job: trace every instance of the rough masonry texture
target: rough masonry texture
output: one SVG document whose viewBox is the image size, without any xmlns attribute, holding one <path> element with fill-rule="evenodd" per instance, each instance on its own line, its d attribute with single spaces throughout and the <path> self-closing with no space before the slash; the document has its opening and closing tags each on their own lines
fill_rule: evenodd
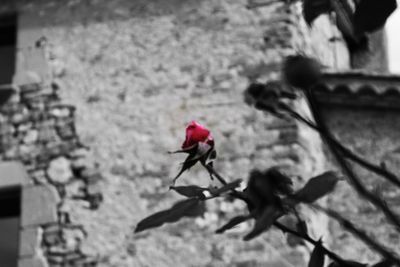
<svg viewBox="0 0 400 267">
<path fill-rule="evenodd" d="M 360 71 L 337 73 L 326 74 L 324 81 L 316 90 L 322 106 L 323 115 L 328 125 L 337 138 L 346 146 L 357 155 L 361 156 L 370 162 L 383 166 L 396 175 L 399 175 L 400 159 L 398 150 L 400 145 L 398 134 L 400 127 L 399 110 L 400 96 L 399 92 L 400 79 L 397 75 L 372 73 L 367 73 Z M 347 183 L 340 183 L 329 204 L 348 218 L 365 229 L 369 235 L 394 251 L 398 251 L 399 245 L 399 236 L 395 228 L 387 221 L 383 215 L 370 204 L 362 199 Z M 331 231 L 335 241 L 333 248 L 346 258 L 350 258 L 366 262 L 371 262 L 379 260 L 378 256 L 371 253 L 370 249 L 351 235 L 341 232 L 337 223 L 331 222 Z M 399 213 L 398 205 L 399 201 L 399 190 L 388 181 L 353 164 L 353 168 L 368 188 L 383 197 L 387 203 L 395 212 Z M 328 156 L 329 168 L 335 168 L 333 159 Z"/>
<path fill-rule="evenodd" d="M 19 91 L 20 98 L 3 107 L 3 160 L 18 159 L 25 163 L 37 191 L 53 187 L 58 196 L 53 198 L 57 208 L 56 220 L 22 233 L 34 243 L 36 234 L 42 237 L 40 250 L 49 266 L 88 266 L 95 265 L 108 267 L 159 266 L 302 266 L 309 249 L 303 246 L 289 247 L 283 234 L 274 230 L 246 244 L 240 238 L 251 226 L 246 224 L 223 236 L 217 236 L 212 232 L 236 211 L 245 208 L 238 203 L 210 202 L 204 217 L 187 220 L 134 236 L 133 231 L 139 219 L 169 206 L 180 197 L 167 190 L 183 158 L 168 155 L 166 151 L 177 149 L 183 141 L 185 124 L 194 119 L 212 129 L 219 155 L 215 167 L 229 179 L 246 178 L 253 168 L 265 169 L 277 165 L 291 175 L 299 177 L 295 184 L 301 184 L 308 178 L 323 171 L 325 161 L 318 136 L 310 130 L 292 121 L 280 120 L 246 106 L 241 95 L 251 80 L 280 79 L 280 64 L 284 56 L 299 51 L 314 55 L 327 66 L 343 69 L 349 67 L 350 56 L 340 35 L 327 16 L 321 16 L 311 30 L 302 19 L 300 5 L 284 1 L 166 0 L 54 1 L 24 1 L 17 5 L 21 23 L 19 30 L 23 36 L 35 34 L 46 38 L 46 42 L 39 52 L 43 55 L 51 73 L 35 70 L 35 65 L 26 65 L 17 78 L 24 80 L 52 81 L 64 104 L 60 103 L 54 92 L 42 94 L 38 85 Z M 210 183 L 207 173 L 199 167 L 195 167 L 179 179 L 178 184 L 196 183 L 206 186 Z M 315 215 L 310 211 L 310 221 L 317 236 L 328 235 L 327 222 L 320 218 L 313 224 Z M 309 112 L 301 99 L 296 105 L 305 113 Z M 90 156 L 82 152 L 81 143 L 90 147 Z M 35 248 L 23 246 L 24 254 L 34 253 Z M 45 217 L 54 220 L 52 212 Z M 23 261 L 20 266 L 33 266 Z M 86 169 L 85 164 L 96 167 Z"/>
<path fill-rule="evenodd" d="M 56 91 L 39 84 L 31 84 L 18 87 L 7 103 L 0 107 L 1 129 L 0 147 L 2 159 L 5 163 L 0 164 L 1 169 L 8 178 L 23 179 L 13 183 L 22 185 L 21 227 L 20 240 L 20 266 L 39 267 L 48 266 L 92 266 L 96 259 L 88 257 L 81 251 L 80 244 L 86 234 L 81 225 L 71 220 L 69 212 L 70 206 L 69 201 L 73 199 L 85 203 L 85 209 L 96 209 L 101 199 L 101 193 L 93 190 L 100 177 L 94 165 L 88 162 L 88 152 L 81 144 L 75 130 L 74 121 L 74 107 L 63 104 L 60 100 Z M 9 161 L 21 161 L 28 173 L 29 178 L 17 168 L 16 164 L 6 163 Z"/>
</svg>

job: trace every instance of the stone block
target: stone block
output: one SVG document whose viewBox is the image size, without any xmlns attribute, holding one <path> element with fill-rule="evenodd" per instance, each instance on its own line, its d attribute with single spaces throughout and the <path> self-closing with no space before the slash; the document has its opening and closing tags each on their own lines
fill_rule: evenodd
<svg viewBox="0 0 400 267">
<path fill-rule="evenodd" d="M 19 260 L 18 265 L 18 267 L 48 267 L 48 265 L 43 257 L 39 256 L 35 256 L 37 257 L 28 258 L 24 258 Z"/>
<path fill-rule="evenodd" d="M 86 235 L 82 229 L 78 228 L 64 228 L 62 231 L 63 238 L 65 242 L 65 247 L 69 249 L 69 250 L 76 251 L 76 249 L 78 249 L 81 242 L 85 239 Z"/>
<path fill-rule="evenodd" d="M 46 174 L 45 170 L 41 169 L 34 169 L 30 174 L 32 178 L 35 182 L 35 183 L 40 184 L 46 184 L 48 183 Z"/>
<path fill-rule="evenodd" d="M 76 197 L 81 198 L 85 197 L 85 183 L 81 180 L 73 180 L 72 182 L 65 186 L 66 194 L 66 196 L 72 198 Z"/>
<path fill-rule="evenodd" d="M 44 231 L 43 240 L 46 245 L 54 245 L 62 243 L 62 234 L 61 229 L 59 225 L 52 225 L 50 226 L 45 228 Z"/>
<path fill-rule="evenodd" d="M 56 127 L 57 132 L 61 139 L 71 139 L 75 137 L 76 137 L 75 128 L 73 124 L 63 124 L 65 125 L 60 125 Z"/>
<path fill-rule="evenodd" d="M 24 143 L 29 144 L 31 144 L 37 141 L 38 139 L 38 131 L 36 130 L 28 130 L 23 139 Z"/>
<path fill-rule="evenodd" d="M 20 238 L 19 255 L 24 257 L 28 256 L 32 256 L 35 255 L 37 250 L 40 249 L 42 231 L 39 227 L 36 227 L 32 228 L 28 228 L 21 230 L 20 234 Z"/>
<path fill-rule="evenodd" d="M 15 161 L 11 161 L 9 162 L 0 162 L 0 186 L 2 187 L 6 187 L 20 185 L 24 185 L 28 184 L 30 180 L 28 175 L 24 167 L 21 163 Z"/>
<path fill-rule="evenodd" d="M 71 169 L 71 165 L 69 160 L 68 160 L 64 157 L 60 157 L 51 161 L 48 169 L 47 172 L 49 179 L 54 182 L 63 184 L 68 182 L 73 176 Z"/>
<path fill-rule="evenodd" d="M 50 186 L 32 186 L 23 188 L 22 195 L 22 212 L 21 216 L 22 222 L 22 226 L 43 225 L 41 224 L 53 223 L 57 221 L 57 205 L 60 200 L 58 193 L 54 187 Z"/>
</svg>

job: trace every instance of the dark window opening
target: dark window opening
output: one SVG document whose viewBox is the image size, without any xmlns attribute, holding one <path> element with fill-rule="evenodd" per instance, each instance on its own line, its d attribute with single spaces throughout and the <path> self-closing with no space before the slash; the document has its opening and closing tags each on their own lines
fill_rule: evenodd
<svg viewBox="0 0 400 267">
<path fill-rule="evenodd" d="M 9 14 L 7 15 L 0 15 L 0 85 L 5 84 L 11 84 L 12 82 L 16 67 L 16 54 L 17 32 L 17 18 L 15 14 Z"/>
<path fill-rule="evenodd" d="M 0 189 L 0 238 L 0 266 L 17 267 L 19 248 L 20 217 L 21 209 L 21 191 L 20 187 L 14 187 L 8 188 Z"/>
</svg>

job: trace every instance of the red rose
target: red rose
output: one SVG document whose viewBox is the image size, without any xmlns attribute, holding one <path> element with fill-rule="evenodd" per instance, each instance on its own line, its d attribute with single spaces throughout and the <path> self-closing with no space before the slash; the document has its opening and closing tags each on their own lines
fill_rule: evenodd
<svg viewBox="0 0 400 267">
<path fill-rule="evenodd" d="M 186 128 L 186 138 L 183 144 L 182 145 L 182 149 L 186 149 L 195 145 L 199 143 L 205 143 L 213 147 L 214 143 L 213 137 L 212 136 L 209 130 L 202 125 L 196 122 L 197 121 L 192 121 Z"/>
<path fill-rule="evenodd" d="M 189 154 L 185 161 L 184 161 L 181 169 L 177 176 L 173 180 L 173 184 L 183 172 L 189 169 L 193 166 L 199 161 L 204 166 L 208 165 L 212 166 L 212 161 L 216 158 L 216 153 L 214 149 L 214 140 L 209 130 L 202 125 L 196 122 L 197 121 L 192 121 L 186 128 L 186 138 L 182 145 L 182 150 L 168 153 L 187 153 Z"/>
</svg>

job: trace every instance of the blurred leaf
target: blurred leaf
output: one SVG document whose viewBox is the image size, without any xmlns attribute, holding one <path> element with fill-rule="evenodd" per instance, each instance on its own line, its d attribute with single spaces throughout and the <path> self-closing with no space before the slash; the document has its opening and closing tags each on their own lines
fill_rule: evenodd
<svg viewBox="0 0 400 267">
<path fill-rule="evenodd" d="M 247 199 L 246 203 L 249 211 L 250 213 L 254 212 L 254 210 L 258 209 L 263 206 L 263 200 L 257 195 L 256 195 L 254 191 L 251 187 L 247 186 L 243 191 L 244 192 L 240 192 L 243 197 L 243 199 Z"/>
<path fill-rule="evenodd" d="M 397 6 L 396 0 L 386 0 L 382 1 L 372 0 L 361 0 L 357 6 L 354 15 L 354 22 L 355 28 L 357 32 L 372 32 L 377 30 L 383 27 L 386 22 L 387 18 L 393 13 Z"/>
<path fill-rule="evenodd" d="M 324 266 L 325 256 L 324 251 L 322 246 L 322 242 L 320 239 L 316 245 L 315 245 L 314 249 L 311 254 L 310 260 L 308 266 L 309 267 L 322 267 Z"/>
<path fill-rule="evenodd" d="M 208 191 L 208 188 L 205 188 L 194 185 L 191 185 L 187 186 L 170 186 L 170 190 L 171 189 L 182 195 L 191 198 L 191 197 L 195 197 L 204 198 L 205 197 L 203 193 L 204 191 Z"/>
<path fill-rule="evenodd" d="M 278 206 L 274 205 L 269 205 L 262 211 L 261 215 L 257 218 L 254 226 L 251 232 L 246 235 L 243 239 L 243 240 L 248 241 L 256 237 L 262 233 L 270 228 L 276 220 L 284 214 L 280 208 Z"/>
<path fill-rule="evenodd" d="M 318 16 L 319 16 L 324 13 L 328 13 L 330 10 L 330 5 L 328 0 L 303 0 L 303 12 L 305 20 L 310 27 L 312 23 Z"/>
<path fill-rule="evenodd" d="M 335 187 L 339 179 L 335 173 L 331 171 L 329 171 L 310 179 L 303 188 L 294 194 L 293 198 L 299 201 L 306 203 L 311 203 L 326 195 L 332 191 Z"/>
<path fill-rule="evenodd" d="M 145 230 L 151 228 L 159 227 L 165 223 L 175 222 L 184 217 L 190 217 L 195 216 L 196 212 L 203 207 L 200 205 L 204 203 L 198 198 L 191 198 L 176 203 L 174 206 L 167 210 L 162 211 L 154 214 L 146 218 L 139 222 L 134 232 L 137 233 Z"/>
<path fill-rule="evenodd" d="M 368 265 L 366 264 L 362 264 L 357 262 L 351 261 L 345 261 L 346 265 L 346 266 L 345 265 L 341 265 L 335 262 L 329 263 L 331 264 L 327 267 L 347 267 L 349 266 L 354 267 L 365 267 Z"/>
<path fill-rule="evenodd" d="M 368 39 L 364 32 L 357 32 L 354 23 L 354 14 L 353 9 L 348 0 L 331 0 L 332 9 L 335 13 L 336 17 L 336 24 L 343 36 L 346 41 L 348 47 L 351 52 L 362 49 L 368 49 Z"/>
<path fill-rule="evenodd" d="M 225 232 L 225 231 L 234 227 L 239 224 L 248 220 L 252 218 L 251 217 L 250 215 L 240 215 L 242 216 L 237 216 L 233 218 L 227 223 L 218 229 L 217 228 L 216 233 L 220 234 L 221 233 Z"/>
<path fill-rule="evenodd" d="M 283 75 L 288 84 L 294 87 L 305 89 L 310 87 L 317 83 L 321 79 L 322 75 L 321 71 L 322 67 L 320 63 L 312 58 L 310 58 L 300 54 L 296 54 L 298 55 L 293 55 L 286 57 L 283 66 Z M 308 1 L 314 1 L 310 0 Z"/>
<path fill-rule="evenodd" d="M 285 195 L 289 195 L 293 193 L 293 189 L 292 187 L 293 183 L 291 179 L 277 168 L 275 167 L 271 167 L 273 168 L 268 169 L 265 175 L 271 182 L 276 191 L 281 194 Z"/>
<path fill-rule="evenodd" d="M 248 181 L 247 187 L 244 192 L 252 198 L 254 198 L 253 202 L 257 202 L 257 203 L 262 201 L 266 203 L 268 204 L 272 204 L 274 200 L 274 191 L 270 181 L 264 174 L 264 173 L 258 170 L 252 170 Z M 256 199 L 260 199 L 261 201 L 255 201 Z"/>
<path fill-rule="evenodd" d="M 253 170 L 250 174 L 249 180 L 246 188 L 244 192 L 253 204 L 249 209 L 251 213 L 253 208 L 262 208 L 268 205 L 276 205 L 281 204 L 281 200 L 280 195 L 291 195 L 292 191 L 292 182 L 290 178 L 281 172 L 276 168 L 270 168 L 263 172 L 258 170 Z"/>
<path fill-rule="evenodd" d="M 307 227 L 305 221 L 302 220 L 291 214 L 288 214 L 280 221 L 282 224 L 291 229 L 296 229 L 296 232 L 302 236 L 307 236 Z M 298 236 L 291 233 L 287 233 L 287 235 L 286 239 L 289 246 L 293 247 L 301 245 L 305 245 L 305 243 L 304 239 Z"/>
<path fill-rule="evenodd" d="M 266 111 L 278 117 L 283 117 L 286 115 L 280 110 L 279 106 L 284 99 L 295 99 L 297 95 L 293 92 L 291 87 L 287 87 L 280 81 L 270 81 L 264 84 L 256 83 L 251 84 L 244 93 L 245 101 L 248 105 L 254 105 L 255 108 L 261 110 Z"/>
<path fill-rule="evenodd" d="M 196 217 L 203 216 L 206 210 L 206 202 L 199 199 L 200 200 L 196 206 L 194 206 L 186 212 L 185 217 L 195 218 Z"/>
<path fill-rule="evenodd" d="M 297 232 L 303 235 L 303 236 L 307 236 L 308 234 L 308 228 L 306 222 L 303 220 L 298 220 L 297 225 L 296 223 L 296 228 Z"/>
<path fill-rule="evenodd" d="M 248 87 L 245 92 L 245 96 L 246 102 L 247 104 L 251 104 L 252 102 L 260 97 L 265 89 L 265 84 L 261 83 L 251 83 Z"/>
</svg>

